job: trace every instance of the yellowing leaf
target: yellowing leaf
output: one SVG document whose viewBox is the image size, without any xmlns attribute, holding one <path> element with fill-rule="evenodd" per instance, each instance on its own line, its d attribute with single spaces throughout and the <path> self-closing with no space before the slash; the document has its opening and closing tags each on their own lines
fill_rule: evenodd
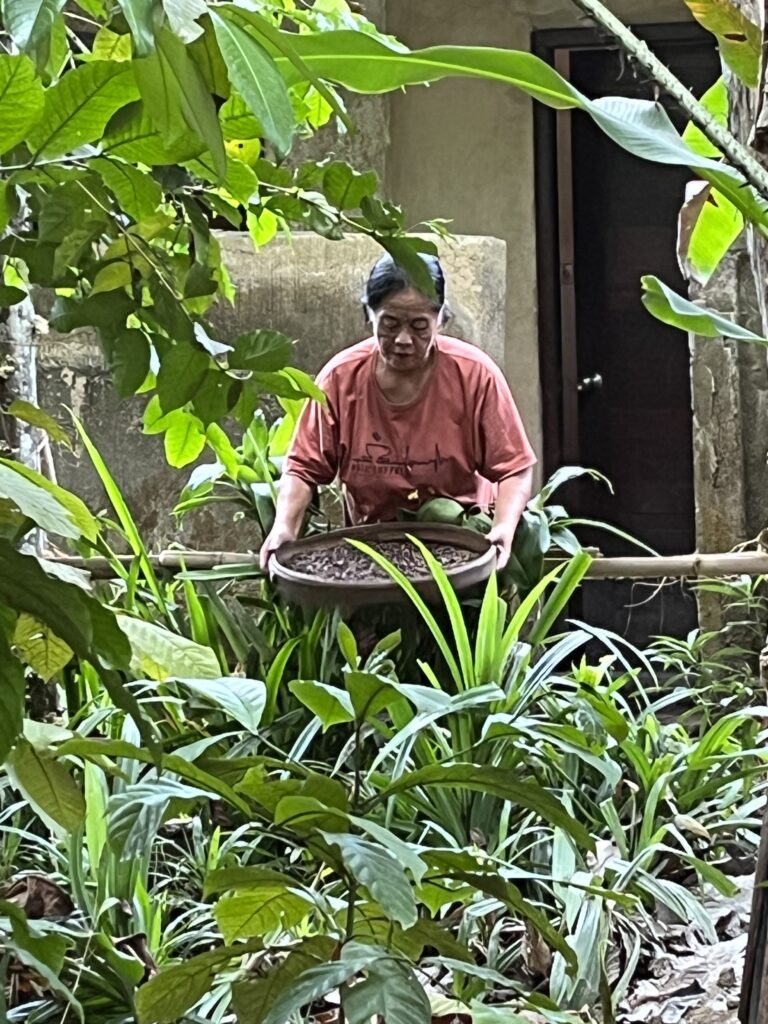
<svg viewBox="0 0 768 1024">
<path fill-rule="evenodd" d="M 44 682 L 48 681 L 69 663 L 73 655 L 72 649 L 52 632 L 48 626 L 26 613 L 21 613 L 17 620 L 13 636 L 13 643 L 19 655 Z"/>
<path fill-rule="evenodd" d="M 754 87 L 758 84 L 762 39 L 760 28 L 748 19 L 738 6 L 730 0 L 685 0 L 686 4 L 697 21 L 706 29 L 716 36 L 723 59 L 739 78 L 748 86 Z"/>
</svg>

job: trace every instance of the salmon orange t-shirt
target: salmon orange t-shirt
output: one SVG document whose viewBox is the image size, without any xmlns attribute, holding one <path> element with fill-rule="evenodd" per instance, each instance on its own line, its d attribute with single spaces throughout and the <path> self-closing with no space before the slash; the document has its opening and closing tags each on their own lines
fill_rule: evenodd
<svg viewBox="0 0 768 1024">
<path fill-rule="evenodd" d="M 494 500 L 495 484 L 535 464 L 536 460 L 505 378 L 493 361 L 474 345 L 441 335 L 437 340 L 433 373 L 417 399 L 407 404 L 389 403 L 376 381 L 377 343 L 371 338 L 344 350 L 327 363 L 316 380 L 327 396 L 327 404 L 309 402 L 302 414 L 283 471 L 317 487 L 338 479 L 343 487 L 349 519 L 355 524 L 396 519 L 399 509 L 415 509 L 433 496 L 450 497 L 464 504 L 487 508 Z"/>
</svg>

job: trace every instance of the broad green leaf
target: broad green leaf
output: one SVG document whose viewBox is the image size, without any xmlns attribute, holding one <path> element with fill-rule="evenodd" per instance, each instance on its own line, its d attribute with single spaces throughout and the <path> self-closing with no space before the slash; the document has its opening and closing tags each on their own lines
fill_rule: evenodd
<svg viewBox="0 0 768 1024">
<path fill-rule="evenodd" d="M 0 631 L 0 765 L 2 765 L 21 732 L 23 723 L 25 682 L 22 665 L 12 654 L 1 628 Z"/>
<path fill-rule="evenodd" d="M 715 189 L 703 183 L 698 183 L 699 189 L 683 206 L 679 219 L 678 242 L 678 259 L 684 276 L 701 284 L 707 283 L 743 229 L 744 221 L 742 214 L 729 200 Z"/>
<path fill-rule="evenodd" d="M 372 171 L 361 173 L 356 172 L 349 164 L 339 161 L 334 161 L 328 165 L 323 174 L 322 184 L 323 192 L 330 203 L 339 210 L 351 210 L 358 209 L 363 198 L 375 194 L 378 187 L 378 179 L 376 173 Z"/>
<path fill-rule="evenodd" d="M 586 828 L 568 813 L 561 802 L 552 794 L 536 783 L 527 781 L 519 781 L 511 772 L 491 766 L 481 766 L 469 764 L 433 764 L 405 773 L 378 794 L 375 800 L 383 801 L 395 795 L 415 788 L 428 787 L 433 785 L 486 793 L 538 814 L 551 825 L 559 826 L 577 841 L 581 846 L 591 849 L 593 842 Z"/>
<path fill-rule="evenodd" d="M 4 0 L 2 11 L 4 26 L 20 50 L 32 55 L 41 70 L 48 59 L 54 26 L 66 0 Z"/>
<path fill-rule="evenodd" d="M 161 406 L 165 413 L 170 413 L 191 401 L 205 378 L 211 364 L 208 354 L 197 344 L 189 344 L 181 342 L 172 346 L 163 356 L 157 376 L 157 390 Z"/>
<path fill-rule="evenodd" d="M 221 671 L 217 657 L 211 649 L 159 626 L 121 613 L 117 618 L 120 626 L 130 642 L 132 653 L 131 665 L 136 674 L 157 681 L 163 681 L 173 677 L 187 677 L 191 679 L 220 679 Z"/>
<path fill-rule="evenodd" d="M 8 541 L 0 539 L 0 603 L 20 612 L 26 612 L 43 621 L 82 658 L 92 658 L 97 655 L 105 664 L 120 668 L 127 667 L 130 657 L 130 646 L 113 613 L 76 585 L 48 576 L 35 557 L 19 553 Z"/>
<path fill-rule="evenodd" d="M 38 500 L 42 492 L 51 497 L 66 510 L 77 531 L 76 537 L 82 536 L 92 542 L 97 540 L 99 533 L 99 524 L 79 497 L 63 488 L 29 467 L 20 463 L 0 458 L 0 478 L 8 487 L 10 478 L 4 475 L 8 470 L 36 489 Z M 0 485 L 0 495 L 6 494 L 1 483 Z M 36 518 L 30 512 L 30 518 Z"/>
<path fill-rule="evenodd" d="M 368 946 L 355 942 L 349 942 L 343 947 L 339 960 L 310 967 L 294 978 L 268 1012 L 260 1024 L 283 1024 L 304 1006 L 310 1004 L 327 993 L 336 989 L 371 964 L 387 956 L 386 951 L 376 946 Z"/>
<path fill-rule="evenodd" d="M 369 818 L 350 816 L 350 821 L 393 855 L 403 867 L 410 871 L 416 884 L 420 884 L 427 869 L 425 861 L 420 857 L 414 844 L 405 841 L 380 824 Z"/>
<path fill-rule="evenodd" d="M 48 681 L 69 663 L 73 655 L 72 649 L 52 632 L 48 626 L 26 613 L 21 613 L 16 622 L 12 642 L 19 655 L 44 682 Z"/>
<path fill-rule="evenodd" d="M 290 877 L 273 870 L 254 866 L 246 866 L 220 869 L 209 872 L 205 877 L 204 892 L 204 898 L 231 890 L 241 891 L 252 889 L 259 889 L 266 884 L 270 884 L 289 888 L 298 884 Z"/>
<path fill-rule="evenodd" d="M 90 162 L 90 167 L 97 170 L 105 184 L 115 196 L 123 210 L 131 217 L 138 222 L 154 214 L 162 202 L 162 191 L 159 185 L 149 174 L 122 160 L 102 157 Z"/>
<path fill-rule="evenodd" d="M 124 860 L 147 855 L 155 840 L 157 832 L 172 800 L 195 801 L 206 799 L 216 799 L 217 793 L 188 785 L 164 776 L 148 780 L 144 780 L 112 795 L 108 801 L 107 814 L 108 839 L 111 847 Z"/>
<path fill-rule="evenodd" d="M 291 987 L 295 979 L 303 972 L 311 968 L 331 963 L 337 945 L 334 940 L 325 936 L 313 936 L 292 947 L 284 959 L 280 961 L 263 977 L 249 978 L 234 983 L 232 988 L 233 1006 L 238 1020 L 250 1024 L 261 1024 L 272 1007 Z"/>
<path fill-rule="evenodd" d="M 23 55 L 14 55 L 2 54 L 0 58 L 0 154 L 4 153 L 15 146 L 24 139 L 27 133 L 42 115 L 44 102 L 44 91 L 41 81 L 36 75 L 34 66 L 29 58 Z"/>
<path fill-rule="evenodd" d="M 289 684 L 289 688 L 296 698 L 317 716 L 322 724 L 324 732 L 332 726 L 354 721 L 355 714 L 351 698 L 347 692 L 329 684 L 312 680 L 294 680 Z"/>
<path fill-rule="evenodd" d="M 85 804 L 83 795 L 64 764 L 35 749 L 27 741 L 22 741 L 12 750 L 7 763 L 7 769 L 14 785 L 30 803 L 35 811 L 44 815 L 69 833 L 75 830 L 83 823 L 85 815 Z"/>
<path fill-rule="evenodd" d="M 295 884 L 290 882 L 266 882 L 253 892 L 246 892 L 221 898 L 214 907 L 214 916 L 226 943 L 238 938 L 263 938 L 296 926 L 307 916 L 313 905 L 310 899 L 299 892 Z"/>
<path fill-rule="evenodd" d="M 748 87 L 756 87 L 758 82 L 763 41 L 759 26 L 750 21 L 739 5 L 731 0 L 685 0 L 686 4 L 697 21 L 706 29 L 716 36 L 723 60 Z"/>
<path fill-rule="evenodd" d="M 262 373 L 282 370 L 288 365 L 294 353 L 294 345 L 290 338 L 278 331 L 264 330 L 257 330 L 241 335 L 231 343 L 234 350 L 228 357 L 229 366 L 235 369 L 250 370 Z"/>
<path fill-rule="evenodd" d="M 55 497 L 14 469 L 12 465 L 0 462 L 0 498 L 9 499 L 21 513 L 31 519 L 43 530 L 73 539 L 79 538 L 81 533 L 71 514 Z"/>
<path fill-rule="evenodd" d="M 390 1024 L 430 1024 L 433 1018 L 429 999 L 411 967 L 392 959 L 383 958 L 367 966 L 365 979 L 352 985 L 343 987 L 341 1003 L 345 1018 L 350 1024 L 369 1024 L 372 1016 L 376 1016 Z"/>
<path fill-rule="evenodd" d="M 114 388 L 119 397 L 127 397 L 136 393 L 145 381 L 149 373 L 151 355 L 150 344 L 146 334 L 142 330 L 126 328 L 112 337 L 105 343 L 104 334 L 102 336 Z"/>
<path fill-rule="evenodd" d="M 715 119 L 721 127 L 728 128 L 729 100 L 725 79 L 722 77 L 700 97 L 699 102 Z M 707 158 L 718 158 L 722 156 L 720 150 L 713 144 L 696 124 L 691 121 L 685 128 L 682 137 L 687 146 L 696 153 Z"/>
<path fill-rule="evenodd" d="M 125 322 L 126 317 L 133 309 L 133 300 L 127 295 L 110 295 L 102 294 L 82 300 L 58 296 L 55 300 L 49 320 L 54 329 L 62 333 L 67 333 L 79 327 L 97 327 L 110 331 L 117 331 Z"/>
<path fill-rule="evenodd" d="M 163 5 L 170 27 L 174 34 L 186 44 L 191 43 L 203 34 L 204 29 L 196 20 L 208 13 L 208 7 L 205 0 L 163 0 Z"/>
<path fill-rule="evenodd" d="M 415 925 L 418 916 L 413 889 L 396 857 L 385 848 L 355 835 L 323 832 L 323 837 L 329 845 L 337 847 L 344 867 L 371 895 L 381 907 L 384 914 L 405 928 Z"/>
<path fill-rule="evenodd" d="M 137 55 L 141 57 L 151 53 L 154 48 L 155 12 L 156 5 L 155 0 L 118 0 L 119 5 L 131 30 Z"/>
<path fill-rule="evenodd" d="M 648 311 L 659 320 L 689 333 L 696 334 L 706 337 L 726 337 L 768 346 L 768 339 L 761 337 L 733 322 L 715 311 L 708 309 L 682 297 L 674 292 L 657 278 L 652 276 L 645 276 L 641 279 L 643 288 L 642 301 Z"/>
<path fill-rule="evenodd" d="M 225 61 L 231 83 L 246 102 L 263 127 L 265 136 L 272 142 L 280 157 L 285 156 L 290 149 L 294 130 L 294 117 L 286 85 L 270 56 L 256 38 L 245 28 L 237 17 L 237 11 L 223 6 L 221 14 L 211 11 L 211 17 L 221 53 Z"/>
<path fill-rule="evenodd" d="M 103 152 L 131 163 L 142 163 L 149 166 L 179 164 L 198 156 L 206 147 L 205 142 L 190 130 L 172 140 L 162 134 L 151 119 L 143 102 L 139 101 L 130 104 L 120 110 L 110 122 L 104 137 Z"/>
<path fill-rule="evenodd" d="M 43 116 L 28 135 L 28 144 L 36 156 L 59 156 L 101 138 L 109 120 L 117 110 L 139 97 L 131 65 L 102 61 L 93 61 L 85 64 L 63 75 L 59 82 L 46 91 Z"/>
<path fill-rule="evenodd" d="M 44 430 L 49 436 L 51 440 L 65 445 L 71 449 L 72 445 L 71 438 L 59 423 L 49 414 L 32 403 L 19 399 L 14 399 L 5 410 L 6 414 L 30 425 Z"/>
<path fill-rule="evenodd" d="M 135 997 L 138 1024 L 173 1024 L 185 1015 L 210 989 L 217 972 L 224 969 L 234 960 L 257 951 L 260 947 L 259 943 L 250 942 L 232 946 L 225 946 L 196 955 L 182 962 L 166 967 L 152 977 L 137 990 Z"/>
<path fill-rule="evenodd" d="M 43 930 L 39 923 L 29 920 L 23 910 L 11 901 L 0 900 L 0 917 L 9 918 L 11 925 L 11 935 L 4 942 L 4 946 L 23 964 L 32 969 L 43 981 L 47 989 L 63 998 L 73 1010 L 78 1019 L 84 1024 L 85 1018 L 83 1008 L 72 992 L 60 979 L 66 952 L 72 941 L 69 937 L 62 934 Z"/>
<path fill-rule="evenodd" d="M 164 446 L 166 459 L 170 465 L 176 468 L 181 468 L 193 462 L 201 453 L 205 446 L 205 432 L 202 422 L 195 416 L 182 410 L 176 409 L 166 417 L 168 423 L 165 427 Z"/>
<path fill-rule="evenodd" d="M 262 681 L 235 676 L 212 679 L 199 679 L 179 678 L 175 680 L 181 687 L 189 690 L 218 707 L 252 734 L 257 734 L 266 702 L 266 687 Z"/>
<path fill-rule="evenodd" d="M 105 265 L 96 273 L 90 295 L 95 295 L 106 292 L 110 292 L 120 289 L 124 289 L 131 286 L 132 280 L 132 272 L 131 265 L 125 260 L 116 260 Z"/>
<path fill-rule="evenodd" d="M 133 53 L 132 39 L 130 34 L 118 34 L 103 26 L 97 32 L 94 38 L 91 51 L 94 59 L 108 60 L 118 62 L 131 60 Z"/>
<path fill-rule="evenodd" d="M 220 127 L 214 103 L 196 66 L 187 52 L 183 43 L 167 29 L 161 29 L 156 35 L 156 52 L 147 57 L 135 62 L 136 76 L 145 106 L 151 120 L 163 138 L 173 143 L 183 138 L 191 131 L 203 142 L 211 153 L 218 174 L 222 179 L 226 172 L 226 156 Z"/>
</svg>

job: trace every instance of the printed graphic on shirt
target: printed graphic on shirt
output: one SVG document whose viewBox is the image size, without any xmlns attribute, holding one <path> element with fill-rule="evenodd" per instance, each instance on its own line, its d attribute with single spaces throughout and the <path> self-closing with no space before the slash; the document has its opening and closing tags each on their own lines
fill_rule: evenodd
<svg viewBox="0 0 768 1024">
<path fill-rule="evenodd" d="M 372 435 L 373 441 L 366 443 L 363 453 L 351 456 L 350 467 L 353 472 L 365 474 L 407 476 L 417 468 L 430 466 L 436 474 L 445 462 L 450 461 L 441 455 L 439 445 L 435 444 L 432 452 L 421 452 L 418 457 L 413 454 L 410 444 L 399 450 L 388 444 L 382 442 L 381 435 L 376 431 Z"/>
</svg>

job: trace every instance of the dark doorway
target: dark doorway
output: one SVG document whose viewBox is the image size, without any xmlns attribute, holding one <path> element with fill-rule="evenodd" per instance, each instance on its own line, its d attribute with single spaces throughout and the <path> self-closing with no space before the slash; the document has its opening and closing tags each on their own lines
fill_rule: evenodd
<svg viewBox="0 0 768 1024">
<path fill-rule="evenodd" d="M 691 397 L 688 348 L 683 334 L 652 319 L 640 302 L 640 275 L 655 274 L 678 291 L 686 290 L 676 262 L 677 216 L 691 172 L 638 160 L 614 144 L 583 113 L 537 113 L 540 327 L 546 473 L 565 463 L 599 469 L 613 482 L 614 496 L 595 483 L 569 484 L 562 500 L 572 515 L 611 522 L 663 554 L 686 553 L 695 549 Z M 592 624 L 610 628 L 640 645 L 657 633 L 683 635 L 696 624 L 696 603 L 680 584 L 663 588 L 620 581 L 585 585 L 576 613 Z M 655 100 L 655 85 L 619 52 L 588 31 L 539 33 L 534 48 L 589 97 L 613 95 Z M 713 37 L 693 26 L 656 26 L 644 32 L 655 53 L 698 96 L 721 74 Z M 583 537 L 609 555 L 639 553 L 626 540 L 591 531 Z M 680 130 L 686 121 L 672 102 L 660 98 Z"/>
</svg>

